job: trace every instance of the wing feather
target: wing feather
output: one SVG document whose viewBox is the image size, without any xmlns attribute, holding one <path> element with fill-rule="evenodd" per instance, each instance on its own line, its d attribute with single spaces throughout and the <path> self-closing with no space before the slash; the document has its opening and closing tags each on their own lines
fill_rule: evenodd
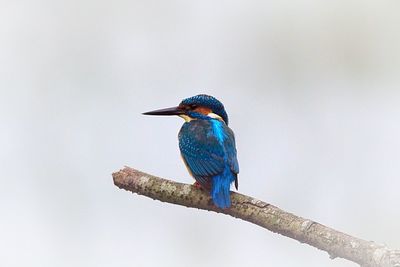
<svg viewBox="0 0 400 267">
<path fill-rule="evenodd" d="M 210 182 L 210 177 L 223 173 L 226 163 L 235 175 L 239 172 L 239 167 L 236 155 L 235 141 L 233 132 L 229 127 L 224 124 L 223 126 L 223 130 L 225 137 L 223 143 L 219 142 L 216 136 L 212 132 L 212 126 L 210 121 L 202 120 L 198 120 L 185 123 L 182 128 L 179 134 L 179 146 L 183 160 L 196 180 L 205 185 Z"/>
</svg>

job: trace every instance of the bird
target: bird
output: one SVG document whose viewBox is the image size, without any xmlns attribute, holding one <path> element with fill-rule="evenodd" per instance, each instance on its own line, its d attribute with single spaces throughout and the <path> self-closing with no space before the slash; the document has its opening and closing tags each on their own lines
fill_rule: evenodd
<svg viewBox="0 0 400 267">
<path fill-rule="evenodd" d="M 184 119 L 184 123 L 181 128 L 178 135 L 180 154 L 190 174 L 196 180 L 195 185 L 208 191 L 215 206 L 222 209 L 231 207 L 230 188 L 233 182 L 237 191 L 238 189 L 238 179 L 239 167 L 234 133 L 228 126 L 228 115 L 222 103 L 214 97 L 206 94 L 200 94 L 182 100 L 178 106 L 146 112 L 142 115 L 159 115 L 163 116 L 176 115 Z"/>
</svg>

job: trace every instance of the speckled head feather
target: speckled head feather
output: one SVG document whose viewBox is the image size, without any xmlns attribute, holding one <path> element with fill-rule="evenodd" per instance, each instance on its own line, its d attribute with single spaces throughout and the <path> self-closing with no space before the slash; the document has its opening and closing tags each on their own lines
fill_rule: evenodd
<svg viewBox="0 0 400 267">
<path fill-rule="evenodd" d="M 209 95 L 201 94 L 195 96 L 184 99 L 180 104 L 181 105 L 189 105 L 187 106 L 194 105 L 209 108 L 211 109 L 213 113 L 217 114 L 219 116 L 223 119 L 226 125 L 228 125 L 228 116 L 222 103 L 214 97 Z"/>
</svg>

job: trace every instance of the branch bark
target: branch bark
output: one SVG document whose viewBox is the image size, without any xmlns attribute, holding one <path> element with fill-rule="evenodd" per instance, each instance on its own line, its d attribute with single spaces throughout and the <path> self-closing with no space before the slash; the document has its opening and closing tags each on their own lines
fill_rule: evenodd
<svg viewBox="0 0 400 267">
<path fill-rule="evenodd" d="M 228 209 L 219 209 L 214 206 L 208 193 L 191 185 L 175 182 L 161 178 L 127 167 L 112 174 L 115 185 L 120 188 L 164 202 L 226 214 L 253 223 L 271 231 L 291 238 L 319 249 L 327 252 L 332 259 L 338 257 L 353 261 L 363 267 L 400 267 L 400 250 L 392 250 L 385 246 L 373 242 L 360 239 L 338 231 L 318 223 L 295 215 L 282 210 L 275 206 L 245 195 L 231 191 L 232 206 Z"/>
</svg>

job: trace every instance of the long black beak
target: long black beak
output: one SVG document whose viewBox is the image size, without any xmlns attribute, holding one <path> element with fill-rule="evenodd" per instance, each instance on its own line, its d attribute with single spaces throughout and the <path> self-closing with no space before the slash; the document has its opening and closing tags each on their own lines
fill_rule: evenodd
<svg viewBox="0 0 400 267">
<path fill-rule="evenodd" d="M 151 111 L 143 113 L 141 114 L 146 115 L 161 115 L 165 116 L 170 115 L 180 115 L 185 114 L 185 111 L 181 108 L 178 106 L 179 107 L 174 107 L 162 109 Z"/>
</svg>

